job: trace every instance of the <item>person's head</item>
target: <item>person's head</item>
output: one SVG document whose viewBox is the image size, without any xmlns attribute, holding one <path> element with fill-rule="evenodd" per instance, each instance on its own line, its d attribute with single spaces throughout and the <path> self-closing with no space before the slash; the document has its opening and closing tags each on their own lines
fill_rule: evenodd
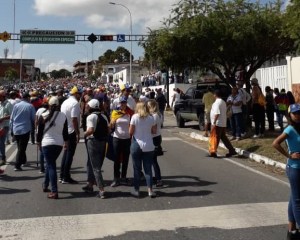
<svg viewBox="0 0 300 240">
<path fill-rule="evenodd" d="M 281 89 L 280 93 L 283 94 L 287 93 L 286 92 L 286 90 L 285 89 Z"/>
<path fill-rule="evenodd" d="M 216 98 L 221 98 L 221 91 L 218 89 L 217 88 L 214 92 L 215 99 Z"/>
<path fill-rule="evenodd" d="M 279 94 L 279 89 L 278 88 L 274 88 L 274 94 L 277 95 Z"/>
<path fill-rule="evenodd" d="M 96 112 L 94 111 L 99 111 L 100 109 L 100 104 L 98 100 L 96 99 L 91 99 L 87 104 L 87 109 L 89 113 Z"/>
<path fill-rule="evenodd" d="M 59 109 L 59 100 L 57 96 L 52 96 L 48 101 L 49 108 L 50 112 L 51 110 L 53 111 Z"/>
<path fill-rule="evenodd" d="M 123 96 L 121 96 L 119 100 L 120 104 L 120 108 L 121 110 L 125 110 L 127 106 L 127 97 Z"/>
<path fill-rule="evenodd" d="M 24 92 L 22 95 L 22 99 L 26 101 L 30 101 L 30 94 L 28 92 Z"/>
<path fill-rule="evenodd" d="M 238 94 L 238 88 L 235 86 L 233 86 L 231 92 L 233 96 L 234 94 L 234 96 Z"/>
<path fill-rule="evenodd" d="M 6 97 L 6 93 L 5 90 L 0 90 L 0 102 L 1 102 L 5 101 Z"/>
<path fill-rule="evenodd" d="M 271 91 L 271 87 L 270 86 L 266 86 L 265 88 L 265 92 L 268 93 Z"/>
<path fill-rule="evenodd" d="M 143 102 L 139 102 L 136 104 L 135 113 L 136 113 L 140 116 L 138 117 L 144 118 L 150 115 L 150 114 L 147 104 Z"/>
<path fill-rule="evenodd" d="M 300 124 L 300 104 L 291 104 L 288 109 L 289 116 L 291 121 L 291 125 Z"/>
<path fill-rule="evenodd" d="M 149 109 L 149 112 L 152 114 L 157 113 L 159 112 L 158 103 L 153 99 L 149 99 L 151 100 L 147 101 L 147 105 Z"/>
<path fill-rule="evenodd" d="M 258 79 L 256 78 L 252 78 L 251 81 L 251 85 L 254 86 L 258 86 Z"/>
<path fill-rule="evenodd" d="M 82 92 L 75 86 L 71 89 L 70 94 L 73 96 L 79 101 L 81 97 Z"/>
</svg>

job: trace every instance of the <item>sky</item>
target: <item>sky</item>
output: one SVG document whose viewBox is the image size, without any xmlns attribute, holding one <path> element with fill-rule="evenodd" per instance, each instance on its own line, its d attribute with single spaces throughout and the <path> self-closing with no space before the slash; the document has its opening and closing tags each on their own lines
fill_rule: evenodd
<svg viewBox="0 0 300 240">
<path fill-rule="evenodd" d="M 130 16 L 128 10 L 122 6 L 109 4 L 110 0 L 5 0 L 1 0 L 0 17 L 0 32 L 20 33 L 20 30 L 34 29 L 43 30 L 73 30 L 78 34 L 130 34 Z M 72 44 L 23 44 L 23 50 L 22 57 L 36 60 L 36 67 L 41 67 L 42 71 L 49 71 L 65 68 L 71 71 L 73 69 L 72 65 L 77 61 L 95 60 L 109 49 L 115 50 L 119 46 L 124 47 L 130 51 L 130 42 L 121 43 L 115 42 L 96 42 L 92 45 L 89 41 Z M 172 7 L 178 0 L 119 0 L 114 2 L 125 5 L 130 11 L 132 16 L 132 34 L 148 34 L 148 28 L 156 28 L 160 26 L 163 18 L 168 16 Z M 0 58 L 4 58 L 4 49 L 9 48 L 8 58 L 21 58 L 21 44 L 17 41 L 11 41 L 4 42 L 0 40 Z M 135 60 L 139 59 L 143 54 L 143 48 L 139 47 L 137 42 L 132 42 L 132 53 Z M 14 2 L 15 4 L 15 15 L 14 12 Z M 15 32 L 14 29 L 14 21 L 15 23 Z"/>
<path fill-rule="evenodd" d="M 130 16 L 127 9 L 119 5 L 112 5 L 108 3 L 115 0 L 1 0 L 0 17 L 0 32 L 20 33 L 20 30 L 36 29 L 41 30 L 73 30 L 78 34 L 128 34 L 130 33 Z M 4 49 L 9 48 L 8 58 L 26 58 L 35 59 L 36 67 L 40 67 L 43 71 L 59 70 L 65 68 L 72 72 L 72 65 L 77 61 L 95 60 L 109 49 L 115 50 L 119 46 L 124 47 L 130 51 L 130 42 L 121 43 L 119 42 L 96 42 L 92 45 L 89 41 L 72 44 L 23 44 L 23 51 L 19 41 L 0 41 L 0 58 L 4 58 Z M 124 4 L 130 11 L 132 16 L 132 34 L 148 34 L 148 28 L 154 29 L 160 27 L 163 19 L 168 17 L 172 8 L 179 0 L 119 0 L 114 3 Z M 143 56 L 143 48 L 139 47 L 137 42 L 132 42 L 133 48 L 132 53 L 135 60 Z"/>
</svg>

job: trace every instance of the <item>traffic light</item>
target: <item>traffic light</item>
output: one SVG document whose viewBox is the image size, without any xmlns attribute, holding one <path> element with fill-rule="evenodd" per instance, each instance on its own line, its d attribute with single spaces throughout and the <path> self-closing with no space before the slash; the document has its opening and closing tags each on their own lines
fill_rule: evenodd
<svg viewBox="0 0 300 240">
<path fill-rule="evenodd" d="M 5 31 L 6 32 L 0 33 L 0 40 L 3 40 L 5 42 L 11 38 L 11 35 Z"/>
<path fill-rule="evenodd" d="M 100 35 L 100 41 L 113 41 L 113 35 Z"/>
<path fill-rule="evenodd" d="M 93 33 L 88 36 L 88 40 L 93 44 L 97 39 L 96 35 L 94 35 Z"/>
</svg>

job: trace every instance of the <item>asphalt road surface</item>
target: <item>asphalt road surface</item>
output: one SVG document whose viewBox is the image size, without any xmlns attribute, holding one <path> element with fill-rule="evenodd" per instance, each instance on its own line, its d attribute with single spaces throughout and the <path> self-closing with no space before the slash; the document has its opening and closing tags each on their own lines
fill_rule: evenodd
<svg viewBox="0 0 300 240">
<path fill-rule="evenodd" d="M 27 155 L 29 162 L 22 172 L 13 172 L 16 149 L 16 145 L 7 145 L 7 155 L 9 164 L 5 166 L 5 174 L 0 175 L 0 239 L 129 239 L 163 239 L 186 240 L 190 239 L 201 240 L 277 240 L 285 239 L 287 219 L 287 201 L 289 197 L 289 187 L 285 176 L 270 173 L 263 168 L 253 166 L 245 159 L 207 158 L 206 144 L 202 144 L 180 133 L 192 131 L 189 127 L 182 129 L 175 128 L 175 119 L 169 115 L 166 119 L 163 131 L 163 143 L 164 155 L 158 158 L 163 177 L 164 187 L 155 189 L 159 197 L 154 199 L 148 198 L 146 186 L 141 187 L 142 195 L 139 200 L 130 195 L 131 187 L 127 186 L 109 187 L 113 177 L 113 161 L 105 160 L 103 171 L 108 199 L 97 199 L 94 194 L 86 194 L 81 189 L 86 179 L 86 151 L 83 143 L 78 144 L 72 168 L 72 177 L 80 182 L 76 185 L 59 184 L 59 200 L 53 200 L 47 199 L 46 194 L 42 192 L 42 183 L 43 177 L 36 166 L 36 145 L 28 144 Z M 132 177 L 132 164 L 130 159 L 128 177 Z M 60 156 L 56 163 L 59 167 L 61 158 Z"/>
</svg>

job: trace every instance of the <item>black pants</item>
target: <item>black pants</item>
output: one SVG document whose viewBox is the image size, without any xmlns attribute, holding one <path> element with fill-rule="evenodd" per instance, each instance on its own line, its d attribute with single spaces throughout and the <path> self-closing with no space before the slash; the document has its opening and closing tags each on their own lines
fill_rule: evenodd
<svg viewBox="0 0 300 240">
<path fill-rule="evenodd" d="M 259 104 L 253 104 L 253 117 L 255 125 L 255 135 L 264 134 L 265 130 L 265 111 L 264 107 Z"/>
<path fill-rule="evenodd" d="M 27 132 L 27 133 L 20 135 L 15 135 L 15 139 L 17 143 L 17 151 L 15 167 L 18 168 L 20 168 L 22 164 L 26 164 L 27 162 L 26 151 L 29 140 L 30 134 L 30 132 Z"/>
<path fill-rule="evenodd" d="M 72 164 L 73 160 L 73 156 L 74 156 L 77 144 L 77 142 L 76 133 L 74 132 L 70 134 L 69 135 L 68 145 L 66 150 L 64 150 L 62 159 L 61 166 L 60 178 L 66 180 L 66 181 L 70 179 L 71 178 L 70 171 Z"/>
<path fill-rule="evenodd" d="M 266 112 L 267 118 L 269 126 L 269 129 L 270 131 L 274 131 L 274 109 L 275 111 L 274 107 L 268 107 L 267 105 Z"/>
<path fill-rule="evenodd" d="M 122 162 L 121 178 L 126 178 L 128 166 L 130 151 L 131 139 L 121 139 L 114 137 L 113 140 L 114 156 L 115 154 L 114 165 L 114 179 L 116 180 L 120 178 L 120 170 L 121 164 Z"/>
</svg>

